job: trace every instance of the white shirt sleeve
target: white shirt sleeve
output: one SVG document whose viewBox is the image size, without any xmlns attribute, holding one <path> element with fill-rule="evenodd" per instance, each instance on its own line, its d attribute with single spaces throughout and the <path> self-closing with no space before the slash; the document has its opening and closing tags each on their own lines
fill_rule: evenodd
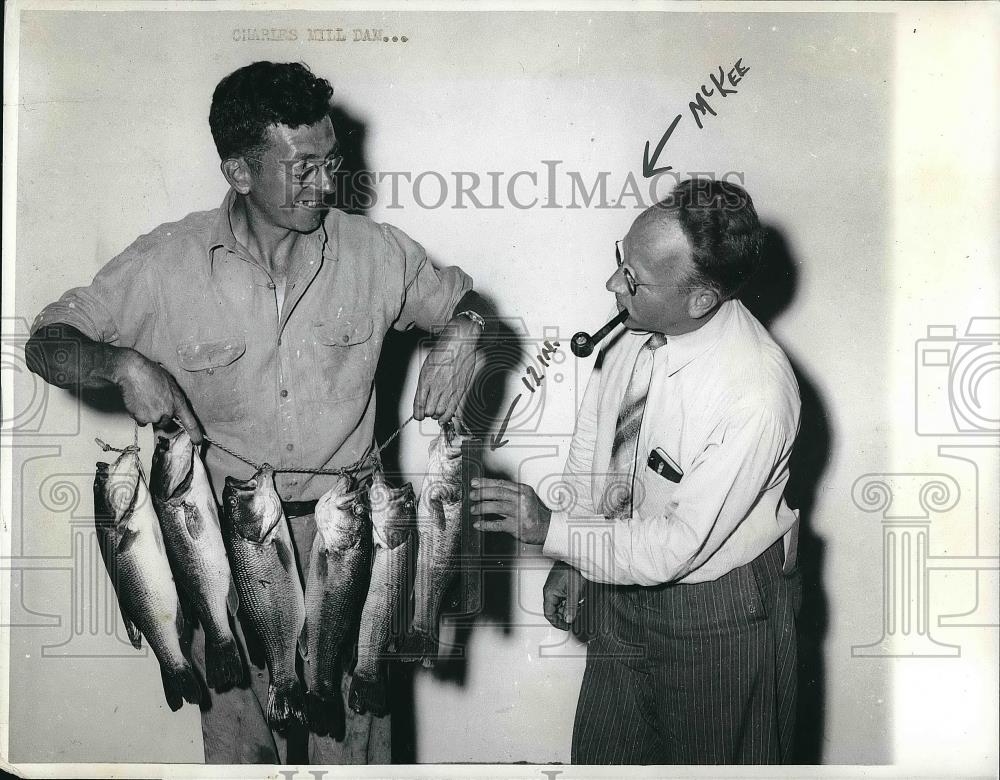
<svg viewBox="0 0 1000 780">
<path fill-rule="evenodd" d="M 568 511 L 553 511 L 543 552 L 550 557 L 561 559 L 579 569 L 587 578 L 601 582 L 650 586 L 675 581 L 701 565 L 719 549 L 757 502 L 787 460 L 795 434 L 770 409 L 744 408 L 734 413 L 716 429 L 671 496 L 664 513 L 651 516 L 644 515 L 641 506 L 635 507 L 633 517 L 610 520 L 600 516 L 575 517 Z M 651 473 L 643 478 L 663 479 Z"/>
</svg>

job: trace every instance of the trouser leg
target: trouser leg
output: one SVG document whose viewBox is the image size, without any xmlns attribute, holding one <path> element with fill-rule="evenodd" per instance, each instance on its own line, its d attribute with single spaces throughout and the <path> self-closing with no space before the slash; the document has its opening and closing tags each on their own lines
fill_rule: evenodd
<svg viewBox="0 0 1000 780">
<path fill-rule="evenodd" d="M 206 764 L 227 764 L 282 763 L 285 738 L 271 731 L 266 721 L 265 710 L 267 698 L 268 674 L 261 654 L 254 653 L 256 659 L 250 656 L 243 631 L 237 622 L 234 632 L 247 663 L 241 685 L 222 692 L 210 691 L 206 702 L 202 703 L 201 722 Z M 199 625 L 195 631 L 192 646 L 192 661 L 202 678 L 205 679 L 205 640 L 203 628 Z"/>
<path fill-rule="evenodd" d="M 693 764 L 780 763 L 790 756 L 790 727 L 794 714 L 795 679 L 794 668 L 794 626 L 787 584 L 781 573 L 780 542 L 754 561 L 714 581 L 650 590 L 647 595 L 649 642 L 653 662 L 658 718 L 666 748 L 665 763 Z"/>
<path fill-rule="evenodd" d="M 651 697 L 652 679 L 644 660 L 645 652 L 641 645 L 640 628 L 634 622 L 634 611 L 630 602 L 616 594 L 613 588 L 600 589 L 601 606 L 593 614 L 599 628 L 587 645 L 587 662 L 577 707 L 572 740 L 571 761 L 575 764 L 646 764 L 655 762 L 659 741 L 655 726 L 655 707 Z M 597 594 L 590 590 L 590 599 Z"/>
</svg>

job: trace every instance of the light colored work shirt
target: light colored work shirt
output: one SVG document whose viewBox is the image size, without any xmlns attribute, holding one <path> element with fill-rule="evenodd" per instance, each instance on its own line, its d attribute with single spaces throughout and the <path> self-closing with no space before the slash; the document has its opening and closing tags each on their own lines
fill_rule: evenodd
<svg viewBox="0 0 1000 780">
<path fill-rule="evenodd" d="M 401 331 L 416 326 L 434 333 L 446 324 L 462 296 L 471 289 L 472 280 L 457 267 L 435 269 L 421 246 L 395 227 L 331 209 L 320 229 L 299 239 L 281 302 L 277 301 L 275 280 L 234 236 L 230 216 L 236 193 L 230 191 L 220 209 L 192 214 L 175 223 L 164 224 L 140 238 L 98 272 L 90 286 L 72 289 L 40 313 L 31 329 L 54 323 L 67 323 L 94 340 L 133 349 L 164 366 L 184 390 L 207 435 L 256 462 L 313 469 L 334 469 L 352 464 L 364 455 L 373 441 L 375 414 L 373 383 L 383 340 L 390 327 Z M 282 500 L 315 500 L 333 484 L 334 477 L 279 473 L 275 482 Z M 204 457 L 218 498 L 226 475 L 248 478 L 254 469 L 216 447 L 208 445 Z"/>
<path fill-rule="evenodd" d="M 756 558 L 784 535 L 787 557 L 797 514 L 783 501 L 790 451 L 798 429 L 800 404 L 797 383 L 786 357 L 759 322 L 737 301 L 726 301 L 708 323 L 690 334 L 668 337 L 667 344 L 654 352 L 652 378 L 639 436 L 631 515 L 613 520 L 600 515 L 598 508 L 609 480 L 608 470 L 619 409 L 638 354 L 649 334 L 625 331 L 610 341 L 599 354 L 582 403 L 564 474 L 564 505 L 554 510 L 542 552 L 577 567 L 588 579 L 618 584 L 653 585 L 674 582 L 692 583 L 713 580 Z M 683 472 L 679 482 L 670 481 L 647 464 L 649 453 L 659 447 Z"/>
</svg>

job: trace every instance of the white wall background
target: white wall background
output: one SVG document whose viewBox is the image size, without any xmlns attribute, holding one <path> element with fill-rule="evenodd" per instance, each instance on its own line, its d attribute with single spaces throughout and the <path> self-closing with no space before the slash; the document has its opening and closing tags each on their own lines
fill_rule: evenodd
<svg viewBox="0 0 1000 780">
<path fill-rule="evenodd" d="M 16 285 L 12 314 L 28 319 L 68 287 L 86 283 L 103 263 L 140 234 L 163 222 L 218 205 L 226 191 L 206 121 L 211 94 L 220 77 L 256 59 L 303 60 L 335 85 L 337 103 L 367 126 L 365 151 L 372 169 L 403 171 L 534 171 L 544 180 L 546 159 L 591 179 L 608 170 L 612 202 L 630 171 L 640 182 L 643 143 L 656 140 L 718 66 L 749 65 L 738 93 L 717 102 L 702 131 L 685 115 L 661 157 L 679 171 L 740 171 L 764 221 L 780 232 L 797 269 L 796 294 L 772 326 L 825 410 L 830 449 L 808 524 L 824 553 L 809 607 L 825 608 L 827 628 L 818 647 L 825 680 L 802 695 L 823 691 L 821 756 L 828 764 L 893 762 L 892 668 L 888 661 L 851 658 L 851 645 L 876 640 L 881 630 L 881 529 L 851 503 L 851 485 L 859 475 L 890 468 L 889 430 L 909 413 L 895 408 L 889 364 L 897 350 L 887 324 L 900 284 L 890 271 L 895 240 L 891 220 L 895 41 L 902 34 L 889 14 L 428 13 L 316 12 L 24 13 L 20 33 Z M 173 715 L 164 706 L 155 662 L 151 658 L 47 658 L 69 635 L 70 574 L 42 570 L 12 580 L 12 610 L 62 616 L 61 625 L 45 627 L 29 614 L 11 632 L 9 754 L 12 761 L 201 761 L 197 713 L 190 706 Z M 513 626 L 484 620 L 473 629 L 462 683 L 419 674 L 415 688 L 416 758 L 421 762 L 568 762 L 572 717 L 583 663 L 581 647 L 550 627 L 540 615 L 545 563 L 528 549 L 513 577 Z M 370 216 L 405 228 L 441 263 L 459 263 L 508 317 L 520 318 L 532 337 L 598 327 L 612 303 L 602 284 L 612 268 L 611 246 L 637 215 L 634 200 L 617 209 L 497 209 L 419 208 L 404 186 L 401 209 L 385 209 L 385 195 Z M 52 391 L 46 418 L 53 435 L 21 439 L 13 455 L 12 550 L 24 556 L 68 557 L 70 516 L 87 516 L 96 435 L 119 442 L 131 436 L 129 421 L 84 407 L 76 435 L 56 436 L 59 420 L 75 419 L 77 403 L 65 393 Z M 536 435 L 518 434 L 488 462 L 534 485 L 562 468 L 579 392 L 590 368 L 567 361 L 548 387 Z M 308 42 L 307 28 L 375 28 L 410 39 L 405 43 Z M 401 461 L 414 472 L 423 465 L 431 429 L 412 426 L 402 434 Z M 84 490 L 76 511 L 47 496 L 53 473 L 66 474 Z M 296 42 L 237 42 L 234 29 L 296 28 Z M 415 387 L 415 362 L 392 368 L 391 382 L 405 376 L 402 410 Z M 560 203 L 569 201 L 568 182 L 560 172 Z M 30 378 L 21 377 L 14 390 L 30 396 Z"/>
</svg>

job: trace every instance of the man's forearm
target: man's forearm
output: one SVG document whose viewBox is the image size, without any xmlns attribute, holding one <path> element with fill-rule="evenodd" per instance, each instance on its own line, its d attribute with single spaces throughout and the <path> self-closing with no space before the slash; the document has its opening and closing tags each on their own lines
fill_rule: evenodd
<svg viewBox="0 0 1000 780">
<path fill-rule="evenodd" d="M 26 366 L 33 372 L 55 386 L 74 389 L 96 389 L 118 384 L 125 362 L 136 353 L 132 350 L 94 341 L 72 326 L 56 323 L 41 328 L 32 335 L 25 346 Z"/>
</svg>

